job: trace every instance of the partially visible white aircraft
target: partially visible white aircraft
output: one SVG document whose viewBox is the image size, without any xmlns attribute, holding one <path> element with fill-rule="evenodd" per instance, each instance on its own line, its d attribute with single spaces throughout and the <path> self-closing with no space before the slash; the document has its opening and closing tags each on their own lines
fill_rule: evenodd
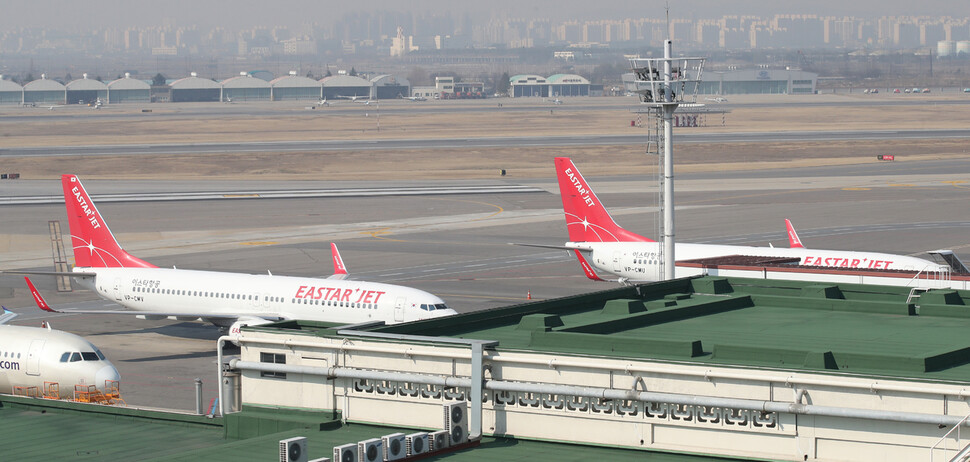
<svg viewBox="0 0 970 462">
<path fill-rule="evenodd" d="M 345 99 L 349 99 L 353 102 L 361 101 L 369 99 L 369 96 L 354 95 L 350 96 L 337 95 L 337 98 Z"/>
<path fill-rule="evenodd" d="M 402 97 L 402 99 L 405 99 L 409 101 L 416 102 L 420 102 L 427 101 L 427 98 L 422 96 L 411 96 L 407 97 Z"/>
<path fill-rule="evenodd" d="M 656 281 L 660 279 L 660 243 L 629 231 L 616 224 L 605 207 L 570 159 L 561 157 L 555 159 L 556 168 L 569 238 L 563 246 L 530 245 L 573 250 L 589 279 L 602 280 L 597 274 L 597 270 L 617 275 L 619 282 Z M 915 257 L 874 252 L 809 249 L 805 248 L 790 222 L 786 220 L 790 248 L 675 243 L 675 255 L 678 261 L 736 255 L 766 257 L 780 257 L 798 258 L 801 266 L 817 268 L 901 270 L 944 272 L 950 271 L 950 267 Z"/>
<path fill-rule="evenodd" d="M 332 103 L 330 103 L 325 97 L 316 103 L 319 106 L 325 106 L 329 107 Z"/>
<path fill-rule="evenodd" d="M 720 96 L 715 96 L 713 97 L 706 97 L 705 100 L 707 101 L 719 103 L 723 103 L 729 101 L 725 98 Z"/>
<path fill-rule="evenodd" d="M 560 105 L 564 102 L 562 100 L 557 97 L 551 101 L 551 103 L 556 105 Z"/>
<path fill-rule="evenodd" d="M 94 311 L 71 310 L 76 313 L 137 315 L 145 319 L 204 320 L 238 335 L 241 326 L 263 324 L 286 318 L 348 324 L 375 321 L 391 324 L 457 314 L 438 297 L 415 288 L 380 283 L 346 280 L 347 272 L 335 244 L 331 244 L 335 274 L 328 279 L 159 268 L 126 252 L 118 243 L 76 175 L 62 175 L 62 183 L 76 265 L 71 272 L 10 272 L 20 274 L 68 275 L 106 299 L 120 304 L 130 310 Z"/>
<path fill-rule="evenodd" d="M 36 387 L 36 395 L 42 395 L 47 391 L 54 393 L 61 399 L 73 397 L 74 385 L 93 386 L 104 393 L 108 393 L 113 381 L 115 388 L 121 379 L 114 365 L 91 343 L 77 335 L 52 329 L 48 322 L 45 327 L 14 326 L 6 324 L 17 315 L 4 307 L 0 307 L 0 389 L 0 393 L 13 394 L 15 387 L 31 388 Z M 57 387 L 45 391 L 45 382 L 57 383 Z"/>
<path fill-rule="evenodd" d="M 101 109 L 103 105 L 103 101 L 99 98 L 97 98 L 94 104 L 93 109 Z"/>
</svg>

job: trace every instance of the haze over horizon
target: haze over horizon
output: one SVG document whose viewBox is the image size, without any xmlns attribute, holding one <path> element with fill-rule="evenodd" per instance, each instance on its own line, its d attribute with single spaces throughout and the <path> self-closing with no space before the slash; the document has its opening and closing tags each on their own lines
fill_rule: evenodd
<svg viewBox="0 0 970 462">
<path fill-rule="evenodd" d="M 28 27 L 43 27 L 76 29 L 141 27 L 168 24 L 180 26 L 224 27 L 232 29 L 256 26 L 295 26 L 311 23 L 328 24 L 350 12 L 403 11 L 426 13 L 438 11 L 456 16 L 467 14 L 474 18 L 546 18 L 556 20 L 586 20 L 630 18 L 663 18 L 665 4 L 669 3 L 671 19 L 715 18 L 725 15 L 754 15 L 765 17 L 777 14 L 813 14 L 821 16 L 851 16 L 869 18 L 888 16 L 970 16 L 970 2 L 930 0 L 917 3 L 899 0 L 848 2 L 829 0 L 818 0 L 814 2 L 781 2 L 765 0 L 750 0 L 731 3 L 711 0 L 684 0 L 677 2 L 648 1 L 631 8 L 629 1 L 603 0 L 595 2 L 572 0 L 539 0 L 526 2 L 506 0 L 495 0 L 487 5 L 439 0 L 416 0 L 409 2 L 375 0 L 353 3 L 305 0 L 284 0 L 273 2 L 262 0 L 171 0 L 155 3 L 141 1 L 91 0 L 80 2 L 58 0 L 11 1 L 3 6 L 4 14 L 0 15 L 0 32 Z"/>
</svg>

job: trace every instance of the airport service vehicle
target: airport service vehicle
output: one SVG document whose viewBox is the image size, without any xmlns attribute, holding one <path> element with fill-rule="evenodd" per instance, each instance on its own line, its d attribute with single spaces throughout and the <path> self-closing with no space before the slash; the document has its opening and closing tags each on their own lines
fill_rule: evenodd
<svg viewBox="0 0 970 462">
<path fill-rule="evenodd" d="M 438 297 L 415 288 L 379 283 L 350 280 L 336 245 L 332 243 L 334 274 L 327 279 L 193 270 L 157 267 L 126 252 L 120 246 L 78 178 L 74 175 L 62 175 L 62 183 L 76 266 L 71 273 L 18 272 L 22 274 L 68 275 L 106 299 L 122 305 L 129 310 L 97 311 L 70 310 L 74 313 L 133 314 L 148 319 L 204 320 L 229 331 L 230 335 L 237 334 L 242 326 L 264 324 L 278 320 L 296 319 L 348 324 L 379 321 L 390 324 L 457 314 Z"/>
<path fill-rule="evenodd" d="M 554 247 L 573 250 L 589 279 L 602 280 L 595 271 L 611 273 L 619 277 L 618 282 L 655 281 L 660 279 L 660 243 L 624 229 L 617 224 L 576 167 L 569 158 L 556 158 L 555 162 L 569 238 L 565 245 Z M 809 249 L 804 247 L 790 222 L 786 219 L 790 248 L 676 243 L 674 248 L 677 261 L 736 255 L 764 257 L 800 258 L 799 265 L 817 268 L 900 270 L 947 272 L 951 268 L 924 259 L 907 256 L 873 252 Z"/>
<path fill-rule="evenodd" d="M 13 394 L 15 387 L 36 388 L 38 394 L 44 394 L 46 382 L 56 382 L 58 387 L 47 387 L 47 391 L 58 398 L 71 398 L 74 392 L 74 385 L 93 386 L 107 394 L 106 384 L 119 383 L 119 373 L 113 364 L 91 343 L 79 336 L 66 332 L 55 330 L 48 324 L 44 327 L 15 326 L 6 324 L 17 315 L 3 307 L 0 313 L 0 393 Z"/>
</svg>

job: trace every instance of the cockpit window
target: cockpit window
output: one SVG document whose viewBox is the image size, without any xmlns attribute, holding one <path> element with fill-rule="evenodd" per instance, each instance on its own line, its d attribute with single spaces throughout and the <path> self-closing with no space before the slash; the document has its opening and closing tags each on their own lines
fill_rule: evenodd
<svg viewBox="0 0 970 462">
<path fill-rule="evenodd" d="M 446 304 L 435 304 L 434 307 L 434 309 L 439 310 L 449 309 L 448 308 Z"/>
<path fill-rule="evenodd" d="M 74 362 L 81 361 L 82 359 L 81 354 L 78 352 L 73 352 L 70 359 L 70 362 Z"/>
<path fill-rule="evenodd" d="M 95 350 L 94 350 L 100 360 L 104 360 L 106 359 L 102 352 L 99 349 L 95 348 Z"/>
<path fill-rule="evenodd" d="M 70 358 L 71 354 L 70 352 L 66 352 L 64 353 L 63 353 L 60 359 L 60 362 L 68 362 L 69 358 Z"/>
<path fill-rule="evenodd" d="M 82 352 L 81 354 L 84 361 L 98 361 L 99 359 L 98 355 L 94 352 Z"/>
</svg>

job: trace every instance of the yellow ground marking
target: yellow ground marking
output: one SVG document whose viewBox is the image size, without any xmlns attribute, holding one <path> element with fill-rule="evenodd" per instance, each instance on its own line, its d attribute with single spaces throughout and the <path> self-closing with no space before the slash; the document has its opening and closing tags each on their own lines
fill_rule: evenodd
<svg viewBox="0 0 970 462">
<path fill-rule="evenodd" d="M 278 244 L 278 242 L 272 241 L 254 241 L 252 242 L 244 242 L 240 244 L 243 245 L 250 245 L 254 246 L 267 245 L 274 245 Z"/>
<path fill-rule="evenodd" d="M 429 198 L 428 200 L 448 201 L 469 203 L 490 206 L 498 210 L 484 217 L 472 220 L 472 222 L 486 220 L 496 216 L 504 211 L 504 208 L 496 204 L 478 201 L 455 199 Z M 407 242 L 404 240 L 387 238 L 386 235 L 391 235 L 393 232 L 393 228 L 388 227 L 363 231 L 360 233 L 377 239 L 399 242 Z M 402 228 L 407 228 L 407 226 L 403 226 Z"/>
<path fill-rule="evenodd" d="M 845 188 L 842 188 L 842 190 L 849 191 L 866 191 L 871 190 L 871 188 L 855 187 L 849 187 Z"/>
<path fill-rule="evenodd" d="M 386 227 L 372 230 L 365 230 L 360 233 L 371 237 L 377 239 L 398 242 L 407 242 L 399 239 L 391 239 L 383 236 L 392 234 L 392 228 Z"/>
</svg>

